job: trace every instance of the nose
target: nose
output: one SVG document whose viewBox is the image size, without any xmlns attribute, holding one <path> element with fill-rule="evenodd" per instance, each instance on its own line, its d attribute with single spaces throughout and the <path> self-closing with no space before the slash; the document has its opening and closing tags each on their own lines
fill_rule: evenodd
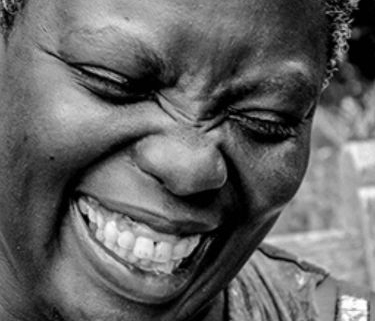
<svg viewBox="0 0 375 321">
<path fill-rule="evenodd" d="M 175 195 L 182 196 L 187 196 L 207 191 L 217 190 L 224 186 L 227 180 L 227 168 L 223 156 L 216 146 L 203 145 L 190 144 L 186 141 L 175 138 L 159 137 L 153 139 L 147 138 L 137 146 L 137 165 L 145 172 L 151 175 L 161 182 L 169 191 Z"/>
</svg>

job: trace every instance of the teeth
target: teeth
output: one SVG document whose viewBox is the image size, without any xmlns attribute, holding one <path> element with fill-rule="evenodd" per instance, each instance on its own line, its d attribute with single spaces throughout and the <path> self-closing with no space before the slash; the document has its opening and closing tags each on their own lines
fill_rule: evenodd
<svg viewBox="0 0 375 321">
<path fill-rule="evenodd" d="M 105 225 L 104 232 L 104 236 L 105 240 L 104 244 L 107 248 L 112 249 L 117 242 L 119 232 L 118 234 L 118 232 L 115 221 L 110 221 Z"/>
<path fill-rule="evenodd" d="M 134 254 L 130 253 L 129 253 L 126 258 L 126 262 L 127 261 L 130 263 L 137 263 L 138 259 Z"/>
<path fill-rule="evenodd" d="M 95 230 L 96 228 L 96 224 L 90 221 L 89 224 L 90 230 Z"/>
<path fill-rule="evenodd" d="M 101 241 L 102 243 L 104 240 L 104 231 L 101 229 L 97 229 L 95 236 L 97 240 Z"/>
<path fill-rule="evenodd" d="M 189 238 L 189 245 L 186 253 L 185 254 L 186 257 L 190 255 L 198 245 L 200 242 L 200 235 L 198 235 Z"/>
<path fill-rule="evenodd" d="M 158 242 L 155 248 L 155 254 L 153 260 L 156 262 L 163 263 L 167 262 L 171 260 L 172 252 L 172 246 L 170 243 L 164 242 Z"/>
<path fill-rule="evenodd" d="M 145 259 L 149 260 L 153 258 L 154 251 L 154 247 L 153 243 L 154 242 L 149 239 L 141 236 L 136 239 L 135 245 L 133 250 L 133 254 L 140 259 Z"/>
<path fill-rule="evenodd" d="M 125 220 L 119 219 L 118 220 L 117 226 L 120 232 L 126 231 L 129 227 L 128 221 L 127 223 Z"/>
<path fill-rule="evenodd" d="M 120 247 L 119 246 L 115 246 L 114 251 L 117 255 L 118 256 L 121 258 L 125 258 L 127 256 L 128 250 Z"/>
<path fill-rule="evenodd" d="M 83 198 L 80 198 L 78 202 L 78 206 L 81 212 L 82 213 L 86 215 L 88 215 L 89 211 L 92 210 L 92 209 Z"/>
<path fill-rule="evenodd" d="M 123 233 L 122 231 L 117 241 L 118 244 L 122 249 L 129 250 L 133 249 L 135 242 L 135 238 L 133 234 L 129 231 L 124 231 Z"/>
<path fill-rule="evenodd" d="M 103 217 L 98 213 L 98 215 L 96 215 L 96 222 L 98 229 L 102 229 L 104 226 L 105 222 Z M 90 215 L 89 218 L 90 220 Z"/>
<path fill-rule="evenodd" d="M 158 271 L 162 272 L 166 274 L 171 274 L 175 267 L 175 264 L 171 261 L 170 261 L 166 263 L 161 265 L 158 267 Z"/>
<path fill-rule="evenodd" d="M 173 260 L 178 260 L 185 257 L 189 246 L 189 240 L 187 239 L 183 239 L 177 243 L 173 250 L 172 257 Z"/>
<path fill-rule="evenodd" d="M 90 221 L 94 223 L 98 222 L 97 221 L 97 216 L 95 210 L 91 208 L 89 208 L 87 213 Z"/>
<path fill-rule="evenodd" d="M 85 198 L 81 197 L 78 201 L 78 206 L 81 213 L 87 216 L 89 220 L 89 227 L 93 232 L 97 240 L 104 244 L 105 247 L 112 251 L 120 258 L 129 263 L 133 264 L 146 271 L 151 271 L 157 274 L 162 273 L 169 274 L 180 265 L 181 261 L 192 253 L 200 243 L 200 235 L 182 238 L 172 235 L 159 233 L 151 229 L 144 224 L 138 223 L 123 215 L 106 210 L 96 201 L 90 198 Z"/>
<path fill-rule="evenodd" d="M 140 259 L 138 262 L 139 265 L 144 269 L 152 270 L 152 263 L 154 263 L 150 260 L 146 259 Z"/>
</svg>

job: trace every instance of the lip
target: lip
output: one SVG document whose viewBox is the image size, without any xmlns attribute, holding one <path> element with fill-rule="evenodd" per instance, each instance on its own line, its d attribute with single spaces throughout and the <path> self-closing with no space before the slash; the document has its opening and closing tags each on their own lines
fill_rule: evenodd
<svg viewBox="0 0 375 321">
<path fill-rule="evenodd" d="M 160 304 L 168 302 L 172 300 L 185 291 L 196 275 L 198 275 L 199 267 L 209 247 L 213 240 L 213 236 L 206 236 L 204 241 L 199 247 L 187 266 L 178 269 L 172 274 L 165 274 L 157 275 L 151 272 L 144 271 L 124 261 L 117 259 L 102 245 L 93 237 L 78 208 L 75 202 L 71 202 L 70 211 L 73 223 L 73 228 L 82 257 L 85 258 L 92 267 L 95 274 L 95 281 L 101 281 L 108 287 L 113 289 L 121 295 L 133 301 L 150 304 Z"/>
<path fill-rule="evenodd" d="M 147 209 L 127 203 L 106 198 L 102 196 L 98 196 L 92 193 L 81 192 L 77 195 L 86 195 L 97 201 L 103 207 L 112 212 L 117 212 L 126 216 L 140 223 L 147 225 L 152 229 L 160 233 L 184 236 L 198 234 L 204 234 L 211 233 L 219 227 L 219 224 L 211 225 L 204 222 L 188 220 L 172 220 L 161 214 L 147 210 Z"/>
</svg>

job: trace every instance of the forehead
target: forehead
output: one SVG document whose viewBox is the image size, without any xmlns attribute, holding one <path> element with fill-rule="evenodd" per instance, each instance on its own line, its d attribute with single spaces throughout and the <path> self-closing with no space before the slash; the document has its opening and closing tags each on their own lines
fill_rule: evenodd
<svg viewBox="0 0 375 321">
<path fill-rule="evenodd" d="M 107 60 L 126 60 L 129 55 L 147 57 L 161 65 L 170 67 L 169 74 L 186 73 L 191 75 L 202 74 L 209 75 L 213 78 L 223 80 L 234 75 L 256 72 L 258 68 L 265 69 L 284 60 L 295 65 L 301 61 L 308 65 L 314 65 L 311 69 L 323 70 L 325 64 L 324 47 L 324 15 L 319 1 L 311 0 L 126 0 L 65 0 L 61 1 L 37 0 L 39 7 L 39 30 L 49 29 L 50 39 L 37 39 L 47 46 L 51 46 L 70 53 L 93 56 L 97 52 L 100 57 L 105 56 Z M 35 14 L 31 7 L 30 14 Z"/>
</svg>

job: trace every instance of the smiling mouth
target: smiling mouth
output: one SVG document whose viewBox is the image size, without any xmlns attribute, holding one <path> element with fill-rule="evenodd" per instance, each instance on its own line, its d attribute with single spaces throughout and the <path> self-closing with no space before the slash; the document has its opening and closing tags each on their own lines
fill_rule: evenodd
<svg viewBox="0 0 375 321">
<path fill-rule="evenodd" d="M 87 196 L 80 196 L 76 202 L 77 208 L 88 226 L 90 237 L 110 254 L 116 260 L 128 266 L 157 275 L 165 275 L 178 273 L 181 270 L 187 268 L 194 257 L 194 253 L 198 251 L 204 243 L 202 240 L 206 239 L 204 235 L 198 234 L 187 236 L 180 236 L 169 234 L 161 233 L 154 230 L 142 223 L 137 222 L 125 214 L 112 211 L 106 208 L 95 199 Z"/>
<path fill-rule="evenodd" d="M 179 224 L 166 221 L 164 217 L 160 217 L 159 224 L 155 224 L 155 218 L 161 216 L 125 204 L 121 205 L 122 211 L 117 205 L 113 206 L 112 201 L 81 193 L 72 198 L 70 208 L 74 240 L 69 246 L 75 246 L 78 251 L 77 261 L 89 275 L 96 284 L 101 284 L 113 290 L 119 295 L 134 301 L 149 304 L 161 304 L 171 301 L 184 292 L 210 265 L 207 260 L 213 259 L 211 248 L 217 236 L 218 228 L 211 229 L 203 228 L 201 224 L 194 224 L 184 221 L 183 227 Z"/>
</svg>

